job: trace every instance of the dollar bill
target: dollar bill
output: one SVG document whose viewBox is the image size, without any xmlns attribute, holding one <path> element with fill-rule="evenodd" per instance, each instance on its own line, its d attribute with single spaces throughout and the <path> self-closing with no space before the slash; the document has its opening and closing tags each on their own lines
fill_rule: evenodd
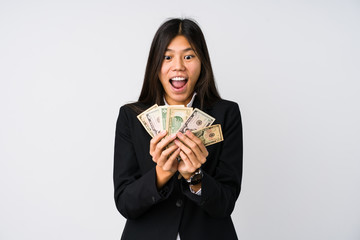
<svg viewBox="0 0 360 240">
<path fill-rule="evenodd" d="M 160 109 L 161 123 L 161 129 L 163 130 L 167 130 L 166 122 L 167 118 L 167 110 L 168 106 L 160 106 L 159 109 Z"/>
<path fill-rule="evenodd" d="M 143 112 L 138 115 L 137 116 L 137 117 L 147 132 L 153 137 L 154 137 L 154 136 L 150 127 L 150 125 L 147 119 L 145 114 L 150 111 L 158 107 L 158 105 L 156 104 L 152 106 Z"/>
<path fill-rule="evenodd" d="M 207 146 L 223 141 L 223 136 L 220 123 L 215 125 L 212 125 L 208 127 L 194 131 L 193 134 L 201 140 L 205 146 Z"/>
<path fill-rule="evenodd" d="M 166 130 L 168 129 L 167 126 L 167 122 L 166 124 L 167 118 L 167 110 L 169 106 L 170 105 L 165 105 L 163 106 L 159 106 L 160 110 L 161 117 L 162 129 L 162 130 Z M 184 107 L 184 105 L 171 105 L 171 107 Z"/>
<path fill-rule="evenodd" d="M 190 115 L 193 110 L 192 108 L 184 107 L 177 107 L 169 106 L 167 110 L 167 119 L 166 123 L 168 134 L 169 135 L 176 133 L 184 122 L 185 122 Z"/>
<path fill-rule="evenodd" d="M 188 130 L 192 132 L 196 130 L 204 128 L 210 126 L 215 120 L 215 118 L 214 118 L 200 110 L 200 109 L 195 108 L 189 117 L 183 124 L 180 128 L 179 131 L 183 133 L 184 133 Z"/>
<path fill-rule="evenodd" d="M 162 124 L 160 108 L 158 107 L 159 108 L 155 108 L 147 112 L 145 115 L 148 121 L 149 125 L 149 126 L 151 130 L 154 135 L 155 136 L 161 132 L 162 130 Z"/>
<path fill-rule="evenodd" d="M 155 104 L 137 116 L 139 120 L 148 133 L 153 137 L 155 136 L 163 130 L 167 130 L 169 135 L 173 134 L 179 131 L 184 132 L 187 130 L 193 131 L 194 135 L 201 139 L 205 146 L 208 146 L 223 141 L 223 137 L 221 127 L 219 124 L 215 125 L 211 125 L 216 119 L 196 108 L 194 109 L 182 106 L 159 106 Z"/>
</svg>

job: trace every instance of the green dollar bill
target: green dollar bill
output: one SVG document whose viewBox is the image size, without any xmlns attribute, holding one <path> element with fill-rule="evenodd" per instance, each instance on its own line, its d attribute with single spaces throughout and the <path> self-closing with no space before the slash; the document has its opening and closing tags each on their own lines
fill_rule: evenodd
<svg viewBox="0 0 360 240">
<path fill-rule="evenodd" d="M 143 112 L 138 115 L 137 116 L 138 119 L 141 123 L 147 132 L 153 137 L 154 137 L 154 136 L 150 127 L 150 125 L 147 119 L 145 114 L 150 111 L 158 107 L 158 105 L 156 104 L 152 106 Z"/>
<path fill-rule="evenodd" d="M 223 141 L 223 136 L 220 124 L 216 124 L 205 128 L 194 131 L 193 134 L 201 140 L 205 146 L 207 146 Z"/>
<path fill-rule="evenodd" d="M 183 107 L 175 107 L 169 106 L 167 110 L 167 119 L 166 123 L 167 129 L 169 135 L 176 133 L 182 125 L 187 119 L 190 115 L 193 110 L 191 109 L 193 108 Z"/>
<path fill-rule="evenodd" d="M 179 131 L 183 133 L 184 133 L 188 130 L 192 132 L 196 130 L 204 128 L 210 126 L 215 120 L 215 118 L 214 118 L 200 110 L 200 109 L 195 108 L 194 110 L 189 117 L 183 124 L 180 128 Z"/>
<path fill-rule="evenodd" d="M 154 135 L 155 136 L 161 132 L 162 130 L 162 128 L 160 108 L 158 107 L 159 108 L 155 108 L 147 112 L 145 115 L 148 121 L 149 125 L 149 126 L 151 130 Z"/>
</svg>

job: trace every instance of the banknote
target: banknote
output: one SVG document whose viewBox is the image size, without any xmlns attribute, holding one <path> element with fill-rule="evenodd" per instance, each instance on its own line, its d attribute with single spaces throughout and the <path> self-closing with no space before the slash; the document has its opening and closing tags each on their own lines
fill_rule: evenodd
<svg viewBox="0 0 360 240">
<path fill-rule="evenodd" d="M 150 111 L 158 107 L 158 106 L 159 105 L 155 104 L 143 112 L 138 115 L 137 116 L 137 117 L 147 132 L 153 137 L 154 137 L 154 136 L 150 127 L 150 125 L 147 119 L 145 114 Z"/>
<path fill-rule="evenodd" d="M 192 132 L 196 130 L 204 128 L 210 126 L 215 120 L 215 118 L 214 118 L 197 108 L 195 108 L 189 117 L 183 124 L 180 128 L 179 131 L 183 133 L 184 133 L 188 130 Z"/>
<path fill-rule="evenodd" d="M 187 130 L 193 131 L 194 135 L 201 139 L 205 146 L 208 146 L 223 141 L 223 137 L 221 127 L 219 124 L 215 125 L 211 125 L 215 120 L 213 117 L 196 108 L 194 109 L 182 106 L 159 106 L 155 104 L 137 116 L 139 120 L 148 133 L 153 137 L 163 130 L 167 130 L 169 135 L 173 134 L 179 131 L 185 132 Z"/>
<path fill-rule="evenodd" d="M 192 108 L 184 107 L 177 107 L 169 106 L 167 110 L 167 119 L 166 123 L 168 134 L 169 135 L 176 133 L 181 126 L 187 119 L 191 114 L 191 113 L 193 110 Z"/>
<path fill-rule="evenodd" d="M 162 129 L 163 130 L 167 130 L 167 124 L 166 126 L 167 116 L 167 110 L 169 106 L 170 105 L 162 105 L 164 106 L 159 106 L 160 110 L 161 117 Z M 181 108 L 185 106 L 183 105 L 171 105 L 171 107 L 181 107 Z"/>
<path fill-rule="evenodd" d="M 149 126 L 154 136 L 155 136 L 161 132 L 162 130 L 162 124 L 160 108 L 158 107 L 151 110 L 146 113 L 145 114 L 146 117 L 149 124 Z"/>
<path fill-rule="evenodd" d="M 203 143 L 206 147 L 207 146 L 223 141 L 223 136 L 220 123 L 215 125 L 212 125 L 208 127 L 194 131 L 193 134 L 199 138 Z"/>
<path fill-rule="evenodd" d="M 161 129 L 163 130 L 167 130 L 166 124 L 167 116 L 167 110 L 168 106 L 160 106 L 159 109 L 160 109 L 161 123 Z"/>
</svg>

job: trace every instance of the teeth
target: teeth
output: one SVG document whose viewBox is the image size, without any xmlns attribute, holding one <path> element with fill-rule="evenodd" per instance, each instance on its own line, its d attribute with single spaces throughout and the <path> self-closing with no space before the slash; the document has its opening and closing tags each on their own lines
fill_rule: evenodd
<svg viewBox="0 0 360 240">
<path fill-rule="evenodd" d="M 183 77 L 175 77 L 170 80 L 177 81 L 182 81 L 186 79 Z"/>
</svg>

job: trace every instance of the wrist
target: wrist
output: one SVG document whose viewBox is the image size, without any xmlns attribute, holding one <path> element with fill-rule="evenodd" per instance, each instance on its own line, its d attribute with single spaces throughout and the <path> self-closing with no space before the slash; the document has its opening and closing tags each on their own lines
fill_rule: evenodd
<svg viewBox="0 0 360 240">
<path fill-rule="evenodd" d="M 155 171 L 156 169 L 156 184 L 158 189 L 162 188 L 169 180 L 175 173 L 174 173 L 170 171 L 166 171 L 162 169 L 162 168 L 157 165 Z"/>
<path fill-rule="evenodd" d="M 197 185 L 201 184 L 203 176 L 203 172 L 202 172 L 201 168 L 197 169 L 189 178 L 185 178 L 185 179 L 189 184 L 190 185 L 194 186 Z"/>
<path fill-rule="evenodd" d="M 194 173 L 181 173 L 181 174 L 186 181 L 188 181 Z"/>
</svg>

